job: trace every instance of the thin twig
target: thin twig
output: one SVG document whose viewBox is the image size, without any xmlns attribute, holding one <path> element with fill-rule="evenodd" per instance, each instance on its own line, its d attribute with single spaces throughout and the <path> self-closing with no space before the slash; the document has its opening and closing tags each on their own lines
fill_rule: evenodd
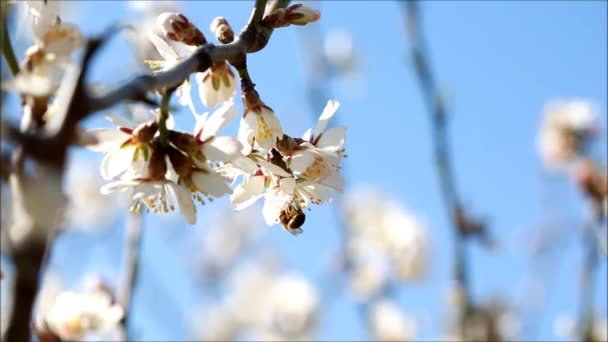
<svg viewBox="0 0 608 342">
<path fill-rule="evenodd" d="M 125 251 L 126 255 L 124 271 L 124 277 L 119 295 L 119 300 L 125 311 L 121 324 L 124 330 L 126 340 L 130 340 L 134 337 L 129 334 L 128 326 L 131 313 L 132 301 L 133 294 L 136 287 L 139 273 L 139 266 L 140 250 L 142 241 L 143 225 L 143 219 L 141 214 L 130 213 L 128 216 L 125 235 L 126 239 Z"/>
<path fill-rule="evenodd" d="M 598 261 L 598 246 L 595 231 L 595 220 L 583 226 L 582 239 L 584 254 L 580 277 L 580 288 L 579 293 L 580 295 L 578 325 L 581 341 L 593 341 L 593 329 L 594 319 L 593 302 L 595 286 L 596 273 Z M 598 224 L 602 225 L 602 220 L 600 216 Z"/>
<path fill-rule="evenodd" d="M 457 214 L 461 209 L 461 204 L 456 187 L 453 173 L 448 141 L 446 119 L 446 108 L 431 72 L 419 22 L 418 5 L 416 1 L 406 1 L 404 5 L 408 33 L 410 38 L 411 49 L 415 70 L 429 110 L 432 128 L 435 162 L 444 204 L 452 221 L 454 233 L 454 273 L 456 282 L 463 296 L 463 305 L 461 315 L 461 329 L 465 328 L 466 316 L 470 309 L 470 291 L 467 271 L 468 267 L 465 248 L 465 236 L 459 227 Z"/>
<path fill-rule="evenodd" d="M 3 54 L 11 72 L 15 76 L 19 71 L 19 65 L 16 57 L 10 40 L 10 36 L 8 31 L 6 13 L 2 13 L 2 23 L 1 30 L 0 34 L 1 34 L 0 38 L 2 47 Z"/>
</svg>

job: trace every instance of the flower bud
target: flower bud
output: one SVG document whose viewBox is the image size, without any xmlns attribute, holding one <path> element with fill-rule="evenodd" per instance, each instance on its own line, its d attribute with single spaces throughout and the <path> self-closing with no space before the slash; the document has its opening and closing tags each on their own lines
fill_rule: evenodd
<svg viewBox="0 0 608 342">
<path fill-rule="evenodd" d="M 304 6 L 301 4 L 295 4 L 285 9 L 279 8 L 264 18 L 264 24 L 268 25 L 274 28 L 284 27 L 291 25 L 305 25 L 309 23 L 317 21 L 320 17 L 320 12 L 311 8 Z"/>
<path fill-rule="evenodd" d="M 225 18 L 221 17 L 216 17 L 212 22 L 210 26 L 210 30 L 214 33 L 216 37 L 221 43 L 226 44 L 231 43 L 234 39 L 234 33 L 231 27 Z"/>
<path fill-rule="evenodd" d="M 317 21 L 320 17 L 320 12 L 314 9 L 308 7 L 301 4 L 296 4 L 287 8 L 285 16 L 289 24 L 298 25 L 305 25 L 309 23 Z"/>
<path fill-rule="evenodd" d="M 206 43 L 206 39 L 201 31 L 194 25 L 182 14 L 170 12 L 166 12 L 159 15 L 157 19 L 157 23 L 160 27 L 166 37 L 174 41 L 183 43 L 192 46 L 199 46 Z"/>
</svg>

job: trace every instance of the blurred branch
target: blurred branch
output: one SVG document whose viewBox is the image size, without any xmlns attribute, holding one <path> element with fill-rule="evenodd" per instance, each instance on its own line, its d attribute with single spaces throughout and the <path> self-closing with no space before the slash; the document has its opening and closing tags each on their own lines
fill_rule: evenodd
<svg viewBox="0 0 608 342">
<path fill-rule="evenodd" d="M 594 295 L 596 274 L 599 254 L 598 249 L 597 237 L 595 233 L 595 221 L 593 219 L 583 227 L 583 248 L 584 254 L 580 277 L 579 304 L 579 321 L 577 325 L 579 327 L 581 341 L 594 341 L 593 335 L 594 333 L 594 316 L 593 301 Z M 598 216 L 598 224 L 602 226 L 602 217 Z"/>
<path fill-rule="evenodd" d="M 0 37 L 2 49 L 3 54 L 6 61 L 13 76 L 19 72 L 19 66 L 10 40 L 10 36 L 8 31 L 6 14 L 3 7 L 2 19 L 1 17 L 2 22 L 0 32 L 1 36 Z"/>
<path fill-rule="evenodd" d="M 13 300 L 9 314 L 8 327 L 2 339 L 4 341 L 30 341 L 31 330 L 30 329 L 32 313 L 40 279 L 40 270 L 45 253 L 47 243 L 43 240 L 31 240 L 26 243 L 19 246 L 17 248 L 13 247 L 11 251 L 11 256 L 14 262 L 15 270 L 15 274 Z M 43 229 L 40 227 L 33 227 L 30 229 Z"/>
<path fill-rule="evenodd" d="M 2 126 L 2 133 L 6 133 L 6 137 L 20 144 L 13 159 L 34 158 L 43 171 L 43 179 L 49 182 L 51 192 L 61 194 L 63 176 L 68 146 L 74 141 L 77 123 L 94 112 L 113 106 L 125 100 L 145 100 L 148 92 L 156 90 L 166 90 L 182 83 L 192 73 L 205 71 L 215 62 L 242 58 L 246 54 L 258 51 L 265 47 L 274 28 L 249 22 L 233 43 L 220 46 L 206 44 L 197 49 L 194 53 L 171 69 L 157 75 L 141 75 L 113 90 L 101 95 L 90 93 L 87 88 L 85 82 L 92 58 L 102 45 L 122 27 L 114 26 L 101 35 L 88 40 L 85 47 L 80 68 L 67 73 L 57 93 L 57 98 L 64 102 L 53 117 L 58 119 L 34 132 L 25 132 L 9 124 Z M 15 288 L 12 310 L 7 331 L 2 340 L 11 341 L 29 341 L 31 336 L 31 324 L 32 310 L 38 287 L 41 269 L 46 249 L 46 239 L 37 239 L 32 236 L 20 244 L 12 253 L 16 269 Z M 62 203 L 52 197 L 44 198 L 36 198 L 36 192 L 29 188 L 24 174 L 14 173 L 16 187 L 12 187 L 13 196 L 21 201 L 14 201 L 16 206 L 22 206 L 21 210 L 25 216 L 22 223 L 32 232 L 46 231 L 49 224 L 58 223 L 45 220 L 51 217 L 54 221 L 61 218 Z M 137 280 L 138 255 L 141 226 L 136 222 L 131 225 L 128 235 L 128 254 L 124 295 L 122 299 L 128 314 L 130 296 Z M 2 45 L 5 56 L 10 64 L 10 43 L 7 39 L 2 39 Z M 266 1 L 256 1 L 256 12 L 258 17 Z M 287 5 L 288 1 L 276 1 L 273 6 L 279 8 Z M 37 203 L 35 207 L 43 209 L 43 214 L 32 209 L 31 203 Z M 3 23 L 3 38 L 8 36 Z M 123 323 L 126 327 L 127 314 Z"/>
<path fill-rule="evenodd" d="M 132 312 L 131 307 L 133 294 L 137 283 L 139 272 L 139 263 L 140 249 L 142 241 L 142 233 L 143 223 L 141 214 L 136 214 L 130 213 L 127 218 L 126 241 L 125 249 L 126 257 L 124 271 L 124 277 L 121 289 L 119 294 L 119 300 L 125 311 L 123 318 L 120 322 L 124 330 L 126 340 L 130 340 L 134 336 L 130 336 L 128 327 L 130 315 Z"/>
<path fill-rule="evenodd" d="M 467 317 L 472 309 L 466 252 L 466 236 L 470 231 L 469 227 L 479 226 L 474 220 L 468 218 L 462 206 L 456 187 L 452 167 L 447 131 L 446 108 L 430 68 L 428 56 L 422 35 L 419 20 L 419 10 L 417 1 L 408 1 L 403 3 L 408 35 L 410 39 L 411 49 L 415 69 L 421 89 L 426 100 L 432 124 L 432 130 L 434 145 L 434 152 L 437 172 L 444 203 L 452 222 L 454 231 L 454 273 L 459 290 L 462 291 L 463 299 L 460 316 L 463 338 L 467 339 L 465 328 Z"/>
</svg>

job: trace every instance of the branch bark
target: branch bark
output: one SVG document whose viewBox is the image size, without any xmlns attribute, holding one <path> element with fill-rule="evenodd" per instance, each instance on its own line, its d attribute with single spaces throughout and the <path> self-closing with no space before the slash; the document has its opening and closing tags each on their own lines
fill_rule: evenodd
<svg viewBox="0 0 608 342">
<path fill-rule="evenodd" d="M 173 68 L 158 75 L 140 75 L 124 85 L 103 94 L 90 93 L 85 84 L 85 80 L 92 58 L 98 50 L 119 27 L 114 27 L 101 36 L 89 40 L 86 45 L 80 68 L 65 78 L 56 98 L 65 99 L 65 105 L 53 116 L 57 118 L 57 123 L 47 125 L 35 133 L 24 132 L 9 124 L 1 126 L 6 137 L 22 145 L 23 156 L 34 159 L 40 164 L 57 173 L 52 181 L 54 186 L 60 191 L 68 147 L 75 139 L 77 122 L 96 112 L 113 106 L 123 101 L 132 100 L 145 100 L 147 93 L 156 90 L 165 90 L 179 85 L 192 73 L 205 71 L 215 62 L 241 58 L 246 54 L 258 51 L 265 47 L 273 30 L 254 21 L 247 24 L 233 43 L 219 46 L 205 44 Z M 31 334 L 30 325 L 33 305 L 36 296 L 42 263 L 46 247 L 46 240 L 42 243 L 31 240 L 25 243 L 22 248 L 13 253 L 16 269 L 16 283 L 13 299 L 14 303 L 8 328 L 3 340 L 10 341 L 29 341 Z M 129 250 L 126 285 L 122 298 L 128 311 L 132 290 L 137 278 L 138 254 L 140 238 L 140 228 L 134 224 L 130 229 L 128 246 Z M 275 1 L 272 6 L 266 7 L 266 1 L 257 0 L 254 11 L 254 19 L 270 8 L 279 8 L 287 6 L 288 1 Z M 59 204 L 49 201 L 39 200 L 40 206 L 60 214 Z M 31 217 L 32 228 L 44 228 L 49 222 L 38 222 Z M 25 204 L 33 198 L 24 198 Z M 128 316 L 124 317 L 126 326 Z"/>
<path fill-rule="evenodd" d="M 447 132 L 446 108 L 432 74 L 429 61 L 421 31 L 421 26 L 419 22 L 419 9 L 416 1 L 408 1 L 403 3 L 407 32 L 410 38 L 411 50 L 416 74 L 425 99 L 432 125 L 432 139 L 434 143 L 434 152 L 437 174 L 444 203 L 453 226 L 454 234 L 454 259 L 453 270 L 456 283 L 463 296 L 463 300 L 460 315 L 461 330 L 466 340 L 466 323 L 467 315 L 472 310 L 466 249 L 466 237 L 459 223 L 458 213 L 462 211 L 460 198 L 457 191 L 453 172 Z"/>
</svg>

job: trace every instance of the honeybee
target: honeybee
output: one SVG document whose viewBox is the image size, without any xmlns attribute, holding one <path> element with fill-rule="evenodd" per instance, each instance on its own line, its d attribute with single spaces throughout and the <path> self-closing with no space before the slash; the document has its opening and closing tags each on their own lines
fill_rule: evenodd
<svg viewBox="0 0 608 342">
<path fill-rule="evenodd" d="M 299 206 L 288 205 L 280 212 L 279 219 L 284 228 L 292 234 L 295 235 L 302 233 L 303 231 L 300 227 L 304 224 L 305 220 L 305 215 L 302 211 Z"/>
</svg>

